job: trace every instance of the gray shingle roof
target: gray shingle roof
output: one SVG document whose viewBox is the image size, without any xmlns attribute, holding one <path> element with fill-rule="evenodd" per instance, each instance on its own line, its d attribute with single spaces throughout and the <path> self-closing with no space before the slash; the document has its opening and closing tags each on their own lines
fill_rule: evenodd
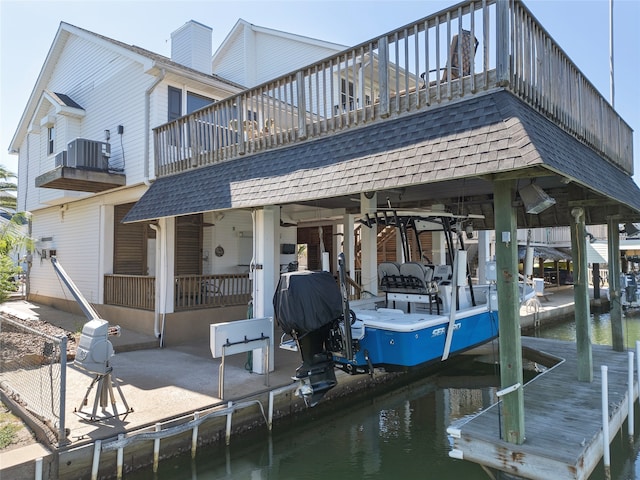
<svg viewBox="0 0 640 480">
<path fill-rule="evenodd" d="M 72 99 L 72 98 L 65 94 L 54 92 L 52 92 L 52 96 L 62 105 L 75 108 L 84 110 L 84 108 Z"/>
<path fill-rule="evenodd" d="M 175 68 L 220 81 L 237 88 L 244 88 L 243 86 L 214 74 L 207 74 L 173 61 L 167 57 L 135 45 L 131 45 L 121 41 L 105 36 L 65 22 L 61 22 L 61 24 L 65 24 L 95 37 L 106 41 L 152 60 Z"/>
<path fill-rule="evenodd" d="M 546 166 L 640 211 L 640 191 L 630 177 L 507 92 L 502 91 L 476 97 L 457 103 L 302 143 L 286 148 L 259 153 L 173 176 L 158 179 L 124 219 L 128 222 L 228 208 L 254 207 L 312 200 L 376 190 L 402 187 L 528 168 L 534 165 Z"/>
</svg>

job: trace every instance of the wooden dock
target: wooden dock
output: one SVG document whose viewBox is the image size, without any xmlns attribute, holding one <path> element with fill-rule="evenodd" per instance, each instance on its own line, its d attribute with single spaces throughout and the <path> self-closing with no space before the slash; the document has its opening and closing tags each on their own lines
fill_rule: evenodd
<svg viewBox="0 0 640 480">
<path fill-rule="evenodd" d="M 493 405 L 457 428 L 460 432 L 460 438 L 453 438 L 452 456 L 525 478 L 534 479 L 587 479 L 603 456 L 603 441 L 601 395 L 601 365 L 608 366 L 608 382 L 610 439 L 614 438 L 627 416 L 628 403 L 628 352 L 616 352 L 609 346 L 593 345 L 594 380 L 590 383 L 577 381 L 577 356 L 575 343 L 562 341 L 527 337 L 522 337 L 523 348 L 533 349 L 558 358 L 560 362 L 524 386 L 525 442 L 521 445 L 511 444 L 500 440 L 500 403 Z M 634 390 L 634 401 L 638 394 L 637 386 Z M 637 378 L 634 373 L 634 384 Z"/>
</svg>

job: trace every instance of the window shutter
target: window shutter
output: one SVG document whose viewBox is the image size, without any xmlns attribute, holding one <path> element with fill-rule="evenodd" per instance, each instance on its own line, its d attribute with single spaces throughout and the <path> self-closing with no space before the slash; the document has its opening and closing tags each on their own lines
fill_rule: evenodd
<svg viewBox="0 0 640 480">
<path fill-rule="evenodd" d="M 114 274 L 137 275 L 148 275 L 146 262 L 147 258 L 146 246 L 147 238 L 148 222 L 123 224 L 122 220 L 134 204 L 128 204 L 116 205 L 114 209 Z"/>
<path fill-rule="evenodd" d="M 203 214 L 196 214 L 179 217 L 176 220 L 176 232 L 175 275 L 202 275 L 202 238 L 203 218 Z"/>
</svg>

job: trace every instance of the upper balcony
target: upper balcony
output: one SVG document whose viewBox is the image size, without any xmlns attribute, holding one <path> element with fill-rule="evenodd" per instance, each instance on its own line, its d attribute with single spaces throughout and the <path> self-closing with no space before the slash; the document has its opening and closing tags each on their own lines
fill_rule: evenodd
<svg viewBox="0 0 640 480">
<path fill-rule="evenodd" d="M 155 172 L 157 177 L 172 175 L 246 155 L 297 143 L 424 110 L 433 109 L 505 88 L 629 175 L 633 175 L 632 130 L 573 63 L 522 3 L 505 0 L 466 1 L 347 50 L 339 54 L 231 97 L 154 129 L 155 141 Z"/>
</svg>

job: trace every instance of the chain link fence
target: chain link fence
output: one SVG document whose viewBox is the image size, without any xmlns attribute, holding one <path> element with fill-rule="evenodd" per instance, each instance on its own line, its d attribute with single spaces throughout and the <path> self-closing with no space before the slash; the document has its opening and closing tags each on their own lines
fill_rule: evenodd
<svg viewBox="0 0 640 480">
<path fill-rule="evenodd" d="M 67 339 L 65 335 L 54 336 L 38 330 L 37 325 L 29 326 L 24 322 L 11 319 L 5 314 L 0 314 L 0 387 L 8 397 L 35 416 L 48 427 L 51 433 L 50 438 L 60 444 L 65 442 L 65 405 L 67 350 Z"/>
</svg>

